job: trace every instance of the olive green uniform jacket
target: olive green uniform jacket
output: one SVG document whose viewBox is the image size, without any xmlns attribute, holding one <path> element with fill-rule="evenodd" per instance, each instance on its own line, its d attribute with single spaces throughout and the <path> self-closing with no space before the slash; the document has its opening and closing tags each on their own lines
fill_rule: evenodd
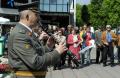
<svg viewBox="0 0 120 78">
<path fill-rule="evenodd" d="M 42 45 L 36 36 L 26 28 L 22 25 L 18 23 L 13 30 L 10 35 L 8 39 L 8 56 L 9 64 L 14 70 L 18 71 L 22 70 L 33 71 L 45 71 L 47 70 L 47 66 L 52 65 L 53 65 L 59 60 L 60 56 L 60 54 L 55 50 L 51 52 L 46 52 L 49 50 L 45 50 L 48 48 L 42 46 Z"/>
</svg>

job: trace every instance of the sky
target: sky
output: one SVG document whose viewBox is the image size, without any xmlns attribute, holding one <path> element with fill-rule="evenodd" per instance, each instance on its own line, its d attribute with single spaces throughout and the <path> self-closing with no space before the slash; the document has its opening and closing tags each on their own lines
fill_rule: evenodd
<svg viewBox="0 0 120 78">
<path fill-rule="evenodd" d="M 77 2 L 78 3 L 82 5 L 86 5 L 90 3 L 90 0 L 76 0 Z"/>
</svg>

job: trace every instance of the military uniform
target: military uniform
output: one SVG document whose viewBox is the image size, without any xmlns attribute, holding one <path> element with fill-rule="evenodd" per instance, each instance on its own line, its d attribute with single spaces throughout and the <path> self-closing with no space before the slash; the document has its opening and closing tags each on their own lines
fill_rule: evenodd
<svg viewBox="0 0 120 78">
<path fill-rule="evenodd" d="M 51 52 L 46 52 L 45 48 L 44 48 L 38 39 L 34 34 L 35 33 L 30 32 L 26 27 L 19 23 L 18 23 L 13 30 L 10 35 L 8 39 L 8 56 L 9 64 L 12 68 L 14 71 L 14 77 L 11 78 L 45 78 L 45 75 L 47 70 L 47 66 L 52 65 L 53 65 L 59 60 L 60 56 L 60 54 L 55 50 Z"/>
</svg>

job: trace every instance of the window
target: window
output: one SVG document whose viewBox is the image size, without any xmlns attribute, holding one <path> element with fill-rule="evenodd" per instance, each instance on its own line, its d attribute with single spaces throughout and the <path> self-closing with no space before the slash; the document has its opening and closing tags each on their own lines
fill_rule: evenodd
<svg viewBox="0 0 120 78">
<path fill-rule="evenodd" d="M 68 8 L 67 5 L 63 5 L 63 12 L 67 12 Z"/>
<path fill-rule="evenodd" d="M 50 12 L 56 12 L 56 5 L 50 5 Z"/>
<path fill-rule="evenodd" d="M 44 4 L 49 4 L 49 0 L 44 0 Z"/>
<path fill-rule="evenodd" d="M 63 4 L 65 4 L 69 3 L 69 0 L 63 0 Z"/>
<path fill-rule="evenodd" d="M 54 12 L 69 12 L 70 6 L 69 1 L 71 0 L 40 0 L 40 9 L 41 11 Z"/>
<path fill-rule="evenodd" d="M 40 10 L 43 11 L 44 9 L 42 4 L 40 4 Z"/>
<path fill-rule="evenodd" d="M 49 5 L 44 5 L 44 11 L 49 11 Z"/>
<path fill-rule="evenodd" d="M 57 12 L 62 12 L 62 5 L 57 5 Z"/>
<path fill-rule="evenodd" d="M 63 0 L 57 0 L 57 4 L 63 4 Z"/>
<path fill-rule="evenodd" d="M 48 3 L 52 4 L 56 4 L 57 2 L 57 0 L 49 0 L 50 2 Z"/>
</svg>

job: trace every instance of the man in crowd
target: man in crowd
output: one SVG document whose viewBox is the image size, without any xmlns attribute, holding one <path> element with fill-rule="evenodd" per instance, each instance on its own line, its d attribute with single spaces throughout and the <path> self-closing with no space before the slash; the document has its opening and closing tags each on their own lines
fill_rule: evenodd
<svg viewBox="0 0 120 78">
<path fill-rule="evenodd" d="M 8 56 L 9 64 L 13 70 L 13 77 L 11 78 L 45 78 L 46 73 L 47 69 L 47 66 L 52 65 L 53 65 L 59 60 L 60 56 L 63 52 L 67 50 L 67 48 L 61 43 L 57 45 L 56 46 L 55 50 L 54 50 L 51 52 L 46 52 L 44 48 L 40 43 L 38 39 L 32 30 L 36 25 L 37 17 L 38 17 L 36 11 L 31 9 L 32 10 L 25 10 L 21 12 L 20 13 L 20 20 L 19 22 L 11 32 L 11 33 L 8 40 Z M 43 37 L 49 36 L 44 32 L 43 31 L 40 35 L 39 39 L 41 40 L 45 38 Z M 48 45 L 50 45 L 50 42 L 48 42 Z"/>
<path fill-rule="evenodd" d="M 98 65 L 101 61 L 102 63 L 102 57 L 103 59 L 102 55 L 103 57 L 102 53 L 103 55 L 103 48 L 101 38 L 102 32 L 102 28 L 99 27 L 97 31 L 95 33 L 95 39 L 97 48 L 96 49 L 96 62 Z M 101 60 L 100 57 L 100 55 L 101 56 Z M 100 59 L 100 62 L 99 60 Z"/>
<path fill-rule="evenodd" d="M 117 32 L 116 32 L 118 39 L 117 47 L 118 49 L 118 64 L 120 64 L 120 25 L 117 29 Z"/>
<path fill-rule="evenodd" d="M 114 58 L 113 45 L 114 41 L 118 38 L 117 37 L 115 33 L 111 31 L 111 26 L 109 25 L 106 26 L 106 31 L 103 32 L 101 37 L 103 45 L 104 45 L 103 50 L 103 65 L 104 67 L 108 65 L 106 64 L 107 62 L 107 56 L 111 57 L 110 58 L 110 62 L 112 62 L 110 64 L 112 68 L 114 65 Z"/>
</svg>

